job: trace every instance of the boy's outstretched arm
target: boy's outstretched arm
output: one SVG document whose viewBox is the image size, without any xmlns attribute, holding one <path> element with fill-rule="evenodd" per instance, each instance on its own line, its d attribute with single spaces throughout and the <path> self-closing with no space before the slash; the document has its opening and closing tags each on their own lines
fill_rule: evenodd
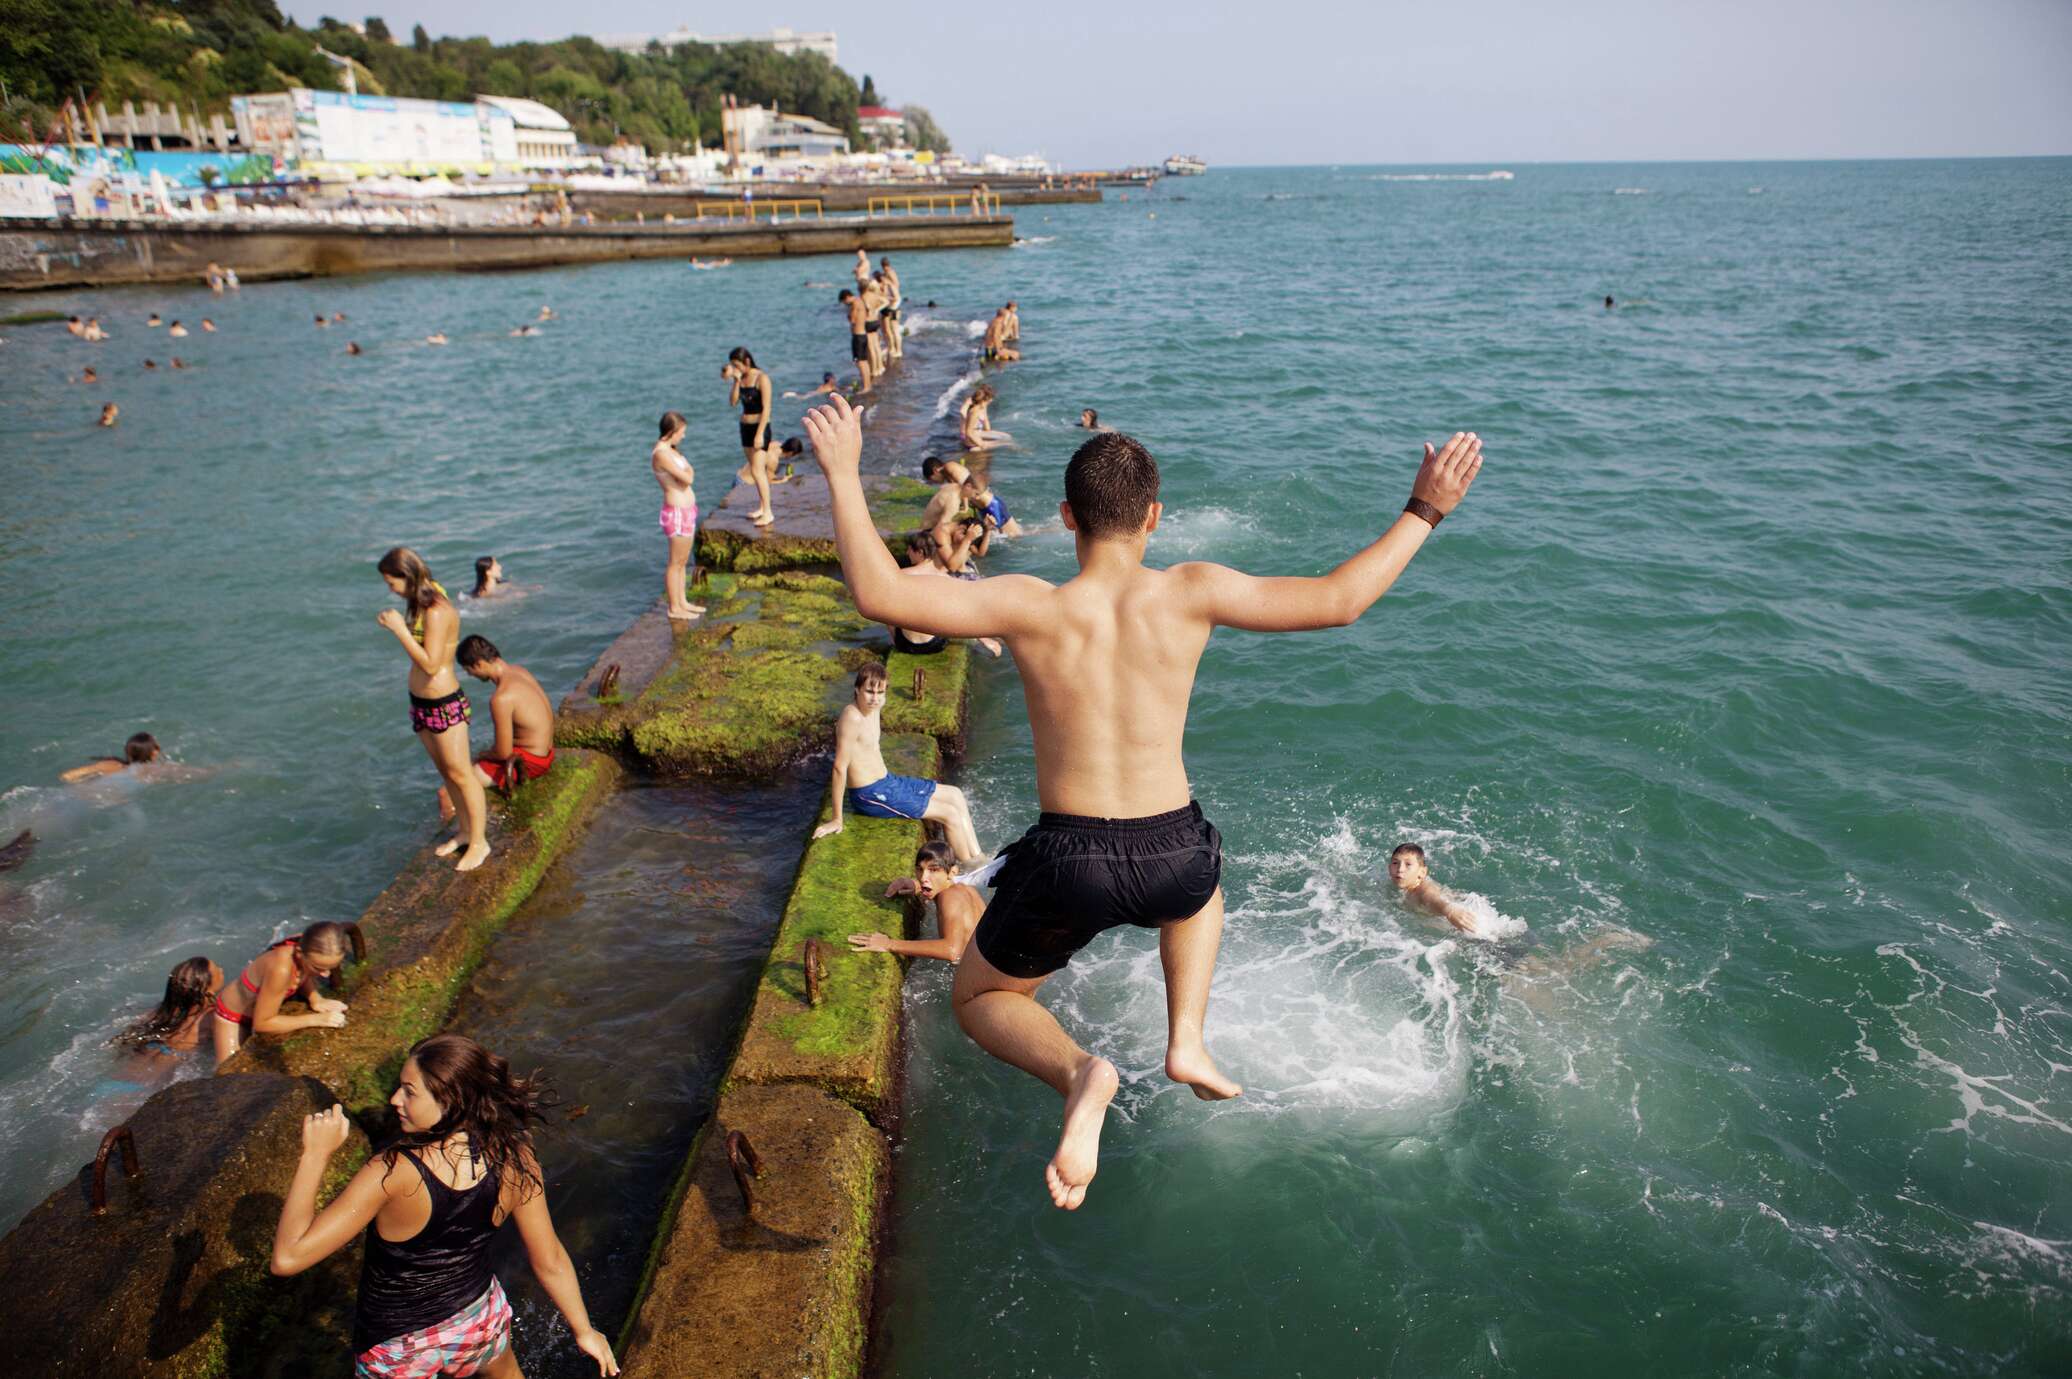
<svg viewBox="0 0 2072 1379">
<path fill-rule="evenodd" d="M 1051 585 L 1030 576 L 1007 575 L 980 581 L 905 578 L 882 541 L 869 512 L 860 479 L 861 431 L 859 416 L 839 394 L 807 413 L 803 424 L 830 489 L 837 546 L 844 577 L 860 612 L 871 620 L 916 632 L 955 637 L 1014 636 L 1040 620 Z"/>
<path fill-rule="evenodd" d="M 1351 624 L 1385 594 L 1434 529 L 1435 523 L 1405 510 L 1379 539 L 1326 575 L 1313 578 L 1257 577 L 1207 562 L 1174 566 L 1174 573 L 1190 581 L 1203 601 L 1205 613 L 1213 623 L 1245 630 L 1271 632 L 1309 630 Z M 1413 485 L 1412 506 L 1427 505 L 1443 517 L 1461 501 L 1482 466 L 1481 441 L 1472 433 L 1455 433 L 1441 450 L 1426 443 L 1422 463 Z"/>
</svg>

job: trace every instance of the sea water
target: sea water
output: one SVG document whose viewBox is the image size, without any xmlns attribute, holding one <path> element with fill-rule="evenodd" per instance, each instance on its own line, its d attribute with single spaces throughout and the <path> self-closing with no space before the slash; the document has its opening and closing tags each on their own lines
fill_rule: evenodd
<svg viewBox="0 0 2072 1379">
<path fill-rule="evenodd" d="M 1052 513 L 1084 405 L 1160 458 L 1167 510 L 1148 557 L 1313 576 L 1352 554 L 1395 519 L 1424 442 L 1475 429 L 1488 456 L 1478 484 L 1383 601 L 1353 628 L 1282 637 L 1219 632 L 1204 658 L 1186 738 L 1192 787 L 1223 833 L 1229 918 L 1208 1018 L 1209 1046 L 1246 1095 L 1211 1107 L 1162 1078 L 1165 1013 L 1154 936 L 1126 929 L 1096 941 L 1044 994 L 1066 1028 L 1123 1076 L 1085 1207 L 1056 1212 L 1040 1177 L 1059 1128 L 1056 1095 L 982 1054 L 956 1030 L 944 967 L 918 963 L 878 1356 L 890 1376 L 2039 1375 L 2072 1372 L 2072 748 L 2072 219 L 2072 162 L 1215 171 L 1087 216 L 1030 212 L 994 295 L 1019 297 L 1029 358 L 997 375 L 995 487 L 1033 532 L 994 565 L 1067 578 L 1073 547 Z M 1034 764 L 1017 681 L 1004 666 L 981 675 L 966 777 L 988 847 L 1034 821 Z M 1388 851 L 1408 840 L 1479 913 L 1474 936 L 1404 910 L 1386 883 Z"/>
<path fill-rule="evenodd" d="M 1209 1019 L 1210 1045 L 1247 1095 L 1209 1108 L 1160 1077 L 1164 1005 L 1149 935 L 1106 936 L 1046 992 L 1069 1029 L 1123 1071 L 1089 1205 L 1068 1217 L 1041 1190 L 1057 1100 L 963 1041 L 934 964 L 909 981 L 909 1089 L 881 1301 L 881 1364 L 892 1375 L 2050 1374 L 2072 1369 L 2072 1095 L 2067 645 L 2072 643 L 2071 162 L 1220 170 L 1096 206 L 1021 207 L 1015 249 L 898 255 L 918 349 L 973 349 L 972 325 L 1015 296 L 1029 359 L 997 374 L 995 488 L 1032 532 L 989 564 L 1062 579 L 1073 565 L 1054 507 L 1084 405 L 1153 448 L 1169 506 L 1151 557 L 1319 574 L 1382 531 L 1402 504 L 1422 441 L 1474 428 L 1489 454 L 1482 480 L 1381 605 L 1353 628 L 1292 637 L 1219 633 L 1204 660 L 1187 742 L 1191 780 L 1225 837 L 1230 920 Z M 10 1221 L 73 1173 L 133 1095 L 109 1089 L 107 1038 L 191 951 L 236 967 L 275 933 L 357 913 L 430 832 L 430 770 L 403 720 L 403 658 L 373 616 L 390 602 L 370 564 L 390 543 L 414 543 L 456 591 L 475 555 L 500 554 L 522 595 L 462 612 L 557 694 L 657 592 L 661 549 L 646 454 L 661 409 L 690 414 L 701 504 L 716 503 L 739 459 L 718 366 L 741 343 L 789 389 L 845 364 L 841 258 L 258 284 L 220 300 L 197 288 L 39 294 L 15 308 L 98 312 L 117 339 L 89 346 L 50 326 L 1 328 L 0 832 L 38 831 L 37 859 L 0 879 L 0 1216 Z M 982 667 L 965 774 L 989 846 L 1034 818 L 1033 757 L 1011 666 Z M 1406 839 L 1503 934 L 1464 937 L 1395 905 L 1381 868 Z M 55 775 L 143 728 L 206 778 L 62 788 Z M 527 1022 L 527 1052 L 581 1105 L 594 1051 Z M 149 310 L 223 328 L 174 343 L 142 325 Z M 947 429 L 972 369 L 927 384 Z M 516 928 L 527 965 L 552 963 L 553 926 Z M 634 928 L 622 940 L 635 964 L 682 945 Z M 505 334 L 546 302 L 560 315 L 532 340 Z M 124 409 L 112 434 L 90 425 L 104 399 Z"/>
</svg>

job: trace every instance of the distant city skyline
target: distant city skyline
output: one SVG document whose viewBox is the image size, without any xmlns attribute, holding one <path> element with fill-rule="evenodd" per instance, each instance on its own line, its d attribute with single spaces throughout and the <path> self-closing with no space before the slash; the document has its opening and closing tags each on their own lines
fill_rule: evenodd
<svg viewBox="0 0 2072 1379">
<path fill-rule="evenodd" d="M 2072 153 L 2072 5 L 2055 0 L 1756 0 L 1670 5 L 1630 0 L 1549 6 L 1528 0 L 1483 0 L 1443 7 L 1389 0 L 1359 8 L 1298 0 L 1266 10 L 1225 0 L 1135 8 L 1084 0 L 963 10 L 892 0 L 862 11 L 820 0 L 760 10 L 752 24 L 725 10 L 673 0 L 599 0 L 577 12 L 589 36 L 680 30 L 835 32 L 846 71 L 871 76 L 886 103 L 925 105 L 965 154 L 1039 152 L 1070 167 L 1141 163 L 1188 151 L 1218 164 L 1586 162 L 2053 155 Z M 360 0 L 403 40 L 421 22 L 431 34 L 542 41 L 569 37 L 570 10 L 547 0 Z M 283 0 L 282 12 L 307 25 L 340 6 Z"/>
</svg>

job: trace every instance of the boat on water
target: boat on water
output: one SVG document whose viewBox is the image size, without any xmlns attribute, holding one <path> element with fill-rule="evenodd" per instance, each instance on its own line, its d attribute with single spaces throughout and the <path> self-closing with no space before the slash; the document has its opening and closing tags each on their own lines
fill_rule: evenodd
<svg viewBox="0 0 2072 1379">
<path fill-rule="evenodd" d="M 1207 171 L 1207 165 L 1200 157 L 1192 155 L 1173 155 L 1164 161 L 1164 171 L 1169 175 L 1201 175 Z"/>
</svg>

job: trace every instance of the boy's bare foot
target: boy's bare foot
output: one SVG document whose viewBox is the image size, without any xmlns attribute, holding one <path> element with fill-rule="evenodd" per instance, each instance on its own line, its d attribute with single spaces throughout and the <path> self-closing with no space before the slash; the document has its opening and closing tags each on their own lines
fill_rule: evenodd
<svg viewBox="0 0 2072 1379">
<path fill-rule="evenodd" d="M 1190 1086 L 1198 1098 L 1209 1102 L 1234 1098 L 1242 1093 L 1242 1087 L 1221 1074 L 1204 1047 L 1196 1046 L 1188 1050 L 1170 1049 L 1166 1059 L 1166 1072 L 1170 1079 Z"/>
<path fill-rule="evenodd" d="M 455 869 L 459 872 L 469 872 L 481 866 L 490 856 L 490 847 L 486 843 L 469 847 L 457 863 Z"/>
<path fill-rule="evenodd" d="M 753 525 L 762 526 L 767 526 L 774 523 L 774 514 L 769 515 L 753 516 L 750 519 Z"/>
<path fill-rule="evenodd" d="M 693 603 L 687 605 L 688 611 L 694 616 L 700 616 L 704 614 L 708 611 L 706 606 Z"/>
<path fill-rule="evenodd" d="M 1084 1202 L 1087 1187 L 1097 1170 L 1099 1142 L 1106 1111 L 1120 1084 L 1114 1065 L 1101 1057 L 1090 1057 L 1075 1075 L 1066 1099 L 1063 1130 L 1058 1148 L 1044 1173 L 1054 1204 L 1064 1210 L 1075 1210 Z"/>
<path fill-rule="evenodd" d="M 442 857 L 449 856 L 460 850 L 463 845 L 464 841 L 458 834 L 443 842 L 435 848 L 435 856 Z"/>
<path fill-rule="evenodd" d="M 687 607 L 683 609 L 670 609 L 666 615 L 672 620 L 691 620 L 698 615 Z"/>
</svg>

